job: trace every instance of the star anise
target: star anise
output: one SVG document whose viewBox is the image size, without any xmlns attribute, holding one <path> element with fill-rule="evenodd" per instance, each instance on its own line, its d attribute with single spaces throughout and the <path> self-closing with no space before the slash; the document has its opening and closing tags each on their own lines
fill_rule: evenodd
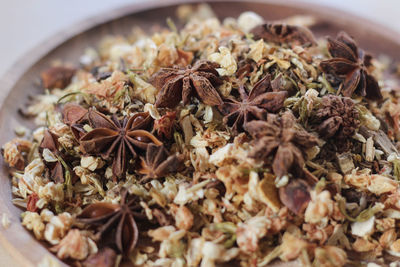
<svg viewBox="0 0 400 267">
<path fill-rule="evenodd" d="M 141 213 L 142 209 L 135 198 L 128 200 L 128 193 L 126 189 L 122 189 L 120 194 L 121 196 L 120 203 L 118 204 L 107 202 L 100 202 L 91 204 L 84 209 L 77 219 L 82 223 L 86 224 L 97 229 L 99 238 L 104 239 L 106 235 L 111 234 L 113 238 L 113 243 L 120 252 L 127 255 L 134 250 L 138 240 L 139 233 L 135 218 L 142 219 L 146 217 Z"/>
<path fill-rule="evenodd" d="M 87 115 L 88 110 L 77 104 L 69 103 L 68 103 L 64 105 L 62 114 L 63 116 L 63 122 L 68 125 L 70 126 L 75 124 L 79 121 L 86 115 Z"/>
<path fill-rule="evenodd" d="M 378 84 L 375 78 L 370 74 L 368 69 L 371 65 L 371 61 L 372 57 L 360 49 L 357 48 L 357 45 L 353 39 L 345 32 L 340 32 L 336 39 L 328 38 L 328 49 L 332 57 L 332 59 L 321 61 L 320 66 L 321 70 L 326 73 L 332 74 L 344 79 L 342 85 L 342 94 L 347 97 L 352 97 L 354 93 L 365 97 L 372 100 L 378 100 L 382 98 L 382 95 Z"/>
<path fill-rule="evenodd" d="M 58 136 L 52 132 L 46 129 L 44 132 L 44 136 L 39 146 L 39 151 L 42 156 L 45 149 L 47 149 L 52 153 L 55 158 L 51 161 L 47 161 L 44 158 L 43 162 L 49 171 L 49 175 L 51 179 L 57 183 L 64 183 L 64 169 L 63 165 L 61 161 L 63 157 L 62 153 L 59 150 Z"/>
<path fill-rule="evenodd" d="M 215 87 L 223 83 L 216 70 L 218 64 L 207 61 L 198 61 L 192 66 L 188 66 L 185 68 L 173 67 L 175 68 L 163 68 L 152 76 L 151 82 L 159 91 L 155 105 L 157 107 L 165 107 L 172 108 L 178 105 L 182 99 L 184 105 L 190 102 L 190 97 L 195 96 L 205 104 L 212 106 L 214 106 L 222 104 L 222 100 Z"/>
<path fill-rule="evenodd" d="M 315 38 L 311 31 L 304 27 L 279 23 L 267 23 L 257 26 L 250 31 L 254 35 L 254 39 L 257 40 L 262 39 L 267 42 L 279 43 L 291 43 L 297 45 L 312 45 L 316 44 Z"/>
<path fill-rule="evenodd" d="M 245 130 L 254 138 L 253 143 L 253 148 L 249 155 L 250 157 L 267 161 L 269 156 L 274 155 L 272 166 L 273 171 L 276 176 L 281 177 L 288 174 L 290 172 L 297 174 L 302 174 L 303 171 L 305 150 L 314 146 L 317 144 L 317 138 L 298 126 L 296 125 L 295 118 L 291 112 L 287 110 L 281 117 L 274 114 L 267 114 L 267 121 L 252 121 L 244 125 Z"/>
<path fill-rule="evenodd" d="M 114 115 L 111 119 L 99 112 L 92 109 L 88 111 L 88 119 L 91 126 L 94 129 L 80 138 L 80 142 L 81 150 L 90 154 L 97 154 L 105 159 L 109 159 L 113 155 L 113 160 L 112 169 L 114 176 L 119 178 L 123 176 L 127 168 L 127 163 L 130 158 L 136 159 L 137 155 L 137 149 L 146 150 L 149 143 L 153 143 L 157 145 L 162 145 L 162 143 L 153 135 L 146 130 L 151 126 L 152 120 L 148 113 L 138 113 L 131 117 L 125 117 L 121 120 L 118 120 Z"/>
<path fill-rule="evenodd" d="M 89 122 L 87 117 L 88 113 L 88 110 L 77 104 L 68 103 L 64 105 L 62 113 L 63 121 L 63 122 L 69 126 L 72 133 L 77 141 L 84 135 L 87 133 L 84 129 L 84 124 Z"/>
<path fill-rule="evenodd" d="M 43 87 L 47 89 L 51 89 L 58 88 L 63 89 L 70 84 L 72 78 L 76 71 L 75 69 L 70 67 L 64 66 L 55 66 L 57 67 L 52 67 L 46 70 L 41 73 L 41 79 Z"/>
<path fill-rule="evenodd" d="M 168 153 L 164 146 L 157 146 L 153 144 L 149 144 L 146 151 L 146 157 L 141 159 L 141 168 L 138 172 L 145 175 L 142 179 L 142 182 L 150 179 L 163 177 L 172 172 L 175 172 L 179 166 L 181 162 L 181 158 L 176 154 L 172 155 L 168 155 Z"/>
<path fill-rule="evenodd" d="M 351 98 L 337 96 L 333 95 L 327 95 L 322 98 L 322 107 L 316 112 L 316 116 L 318 120 L 319 125 L 317 126 L 317 130 L 320 136 L 324 139 L 328 139 L 334 137 L 339 140 L 345 140 L 353 135 L 355 131 L 358 127 L 360 123 L 358 119 L 359 114 L 355 107 L 354 103 Z"/>
<path fill-rule="evenodd" d="M 270 75 L 268 74 L 256 83 L 248 95 L 243 84 L 239 88 L 239 90 L 241 101 L 236 100 L 232 97 L 224 100 L 224 103 L 220 109 L 225 116 L 222 121 L 233 129 L 232 130 L 236 133 L 243 131 L 243 125 L 252 120 L 256 119 L 261 120 L 265 120 L 268 112 L 278 112 L 283 106 L 284 101 L 287 95 L 287 91 L 272 92 L 271 79 Z"/>
</svg>

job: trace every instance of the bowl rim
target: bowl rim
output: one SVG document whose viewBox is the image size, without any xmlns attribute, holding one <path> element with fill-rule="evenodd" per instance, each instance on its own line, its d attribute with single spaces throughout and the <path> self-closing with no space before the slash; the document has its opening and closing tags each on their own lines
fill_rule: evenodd
<svg viewBox="0 0 400 267">
<path fill-rule="evenodd" d="M 127 4 L 111 10 L 102 12 L 73 23 L 66 28 L 48 36 L 42 40 L 39 44 L 28 49 L 18 57 L 18 59 L 6 70 L 0 79 L 2 93 L 0 95 L 0 108 L 2 108 L 11 91 L 18 81 L 33 65 L 67 41 L 74 37 L 87 31 L 97 26 L 122 18 L 131 14 L 147 11 L 158 8 L 164 8 L 181 4 L 218 3 L 253 3 L 286 7 L 303 10 L 309 13 L 318 13 L 328 18 L 339 17 L 344 20 L 346 24 L 363 25 L 367 25 L 372 32 L 379 32 L 380 35 L 400 45 L 400 33 L 382 24 L 340 9 L 320 4 L 315 4 L 294 0 L 281 1 L 277 0 L 173 0 L 142 0 L 137 3 Z M 19 251 L 15 246 L 16 241 L 11 239 L 6 236 L 4 227 L 0 227 L 0 244 L 9 254 L 14 262 L 22 266 L 35 266 L 35 263 L 28 259 L 23 251 Z M 48 254 L 57 261 L 62 266 L 68 266 L 47 250 Z M 0 204 L 0 214 L 8 213 L 8 210 L 4 204 Z M 26 231 L 26 235 L 31 234 Z M 37 243 L 41 246 L 40 241 Z"/>
</svg>

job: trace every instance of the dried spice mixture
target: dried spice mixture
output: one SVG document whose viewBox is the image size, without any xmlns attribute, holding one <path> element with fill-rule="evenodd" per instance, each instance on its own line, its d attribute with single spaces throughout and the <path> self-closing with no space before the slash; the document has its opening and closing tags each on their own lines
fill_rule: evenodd
<svg viewBox="0 0 400 267">
<path fill-rule="evenodd" d="M 185 26 L 179 31 L 169 18 L 167 28 L 158 28 L 151 36 L 136 28 L 127 36 L 108 36 L 95 48 L 88 48 L 81 58 L 79 67 L 63 63 L 52 66 L 41 74 L 43 94 L 33 96 L 23 115 L 32 117 L 38 127 L 32 131 L 16 128 L 17 137 L 3 145 L 3 156 L 10 169 L 14 204 L 23 208 L 22 223 L 39 240 L 43 240 L 57 257 L 75 266 L 116 266 L 122 262 L 138 266 L 219 266 L 225 264 L 236 266 L 265 266 L 279 262 L 293 261 L 302 266 L 395 266 L 400 256 L 400 154 L 400 92 L 395 64 L 384 57 L 375 58 L 361 49 L 349 34 L 341 31 L 337 36 L 318 39 L 303 24 L 309 20 L 296 19 L 297 25 L 286 22 L 267 22 L 254 12 L 245 12 L 236 19 L 228 17 L 221 23 L 206 6 L 194 7 L 182 6 L 177 11 Z"/>
</svg>

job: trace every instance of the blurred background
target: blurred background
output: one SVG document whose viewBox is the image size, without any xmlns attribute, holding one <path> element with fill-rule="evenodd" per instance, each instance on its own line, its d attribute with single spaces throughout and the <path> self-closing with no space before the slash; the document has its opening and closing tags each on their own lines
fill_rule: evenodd
<svg viewBox="0 0 400 267">
<path fill-rule="evenodd" d="M 0 32 L 2 37 L 0 43 L 0 78 L 19 59 L 29 52 L 33 48 L 37 46 L 53 35 L 62 31 L 81 21 L 116 8 L 120 8 L 127 5 L 146 2 L 147 0 L 48 0 L 18 0 L 8 1 L 2 0 L 0 12 Z M 387 27 L 391 28 L 400 34 L 400 0 L 299 0 L 307 5 L 317 4 L 335 8 L 341 10 L 363 17 Z M 0 266 L 16 266 L 10 262 L 10 257 L 0 245 Z"/>
<path fill-rule="evenodd" d="M 3 1 L 0 11 L 0 32 L 2 36 L 0 44 L 0 78 L 12 66 L 15 61 L 27 53 L 32 48 L 36 46 L 54 34 L 73 25 L 78 22 L 109 10 L 131 4 L 138 3 L 143 3 L 148 0 L 66 0 L 21 0 Z M 301 2 L 312 5 L 312 3 L 334 7 L 364 17 L 393 29 L 400 33 L 400 0 L 301 0 Z"/>
</svg>

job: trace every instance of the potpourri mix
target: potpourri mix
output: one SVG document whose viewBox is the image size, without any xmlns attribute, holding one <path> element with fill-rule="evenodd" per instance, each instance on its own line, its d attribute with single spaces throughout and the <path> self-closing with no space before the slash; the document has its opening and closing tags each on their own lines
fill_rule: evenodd
<svg viewBox="0 0 400 267">
<path fill-rule="evenodd" d="M 87 48 L 76 65 L 57 62 L 41 73 L 42 94 L 32 96 L 27 107 L 20 112 L 35 121 L 37 128 L 31 131 L 21 126 L 15 129 L 16 137 L 3 145 L 3 156 L 10 169 L 14 205 L 22 206 L 21 222 L 39 240 L 43 240 L 57 257 L 76 266 L 115 266 L 122 262 L 138 266 L 218 266 L 224 264 L 239 266 L 265 266 L 283 261 L 305 266 L 360 266 L 388 266 L 400 258 L 399 222 L 400 218 L 400 105 L 399 68 L 386 57 L 371 57 L 348 33 L 340 32 L 335 36 L 317 39 L 307 27 L 317 23 L 311 17 L 296 17 L 278 22 L 266 21 L 254 12 L 245 12 L 237 18 L 218 20 L 207 6 L 181 6 L 177 11 L 181 28 L 169 18 L 165 27 L 154 27 L 147 33 L 135 27 L 128 36 L 108 36 L 95 48 Z"/>
</svg>

